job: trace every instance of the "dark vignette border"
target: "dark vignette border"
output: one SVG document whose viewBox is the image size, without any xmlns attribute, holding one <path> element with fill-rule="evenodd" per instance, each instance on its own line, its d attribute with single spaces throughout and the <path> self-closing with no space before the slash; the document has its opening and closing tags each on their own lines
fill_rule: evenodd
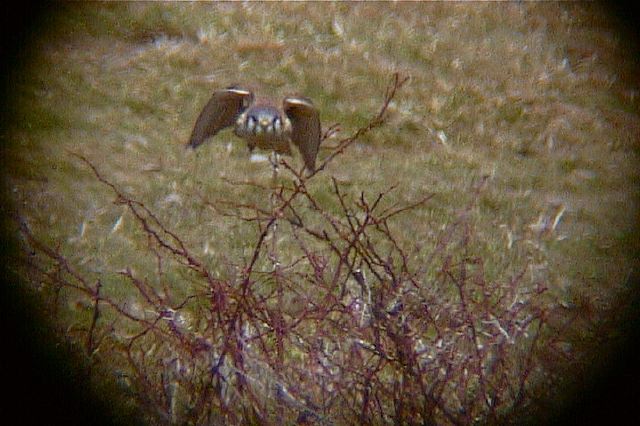
<svg viewBox="0 0 640 426">
<path fill-rule="evenodd" d="M 132 411 L 113 406 L 106 389 L 97 390 L 90 386 L 81 368 L 82 362 L 54 336 L 42 315 L 39 302 L 25 291 L 10 267 L 18 253 L 10 202 L 7 196 L 6 186 L 2 185 L 0 200 L 1 255 L 0 322 L 2 341 L 0 352 L 0 376 L 3 380 L 4 395 L 0 398 L 0 419 L 18 419 L 19 423 L 38 422 L 55 425 L 92 424 L 137 424 L 142 422 Z M 640 274 L 638 270 L 629 284 L 629 294 L 624 308 L 614 316 L 604 330 L 616 330 L 619 337 L 611 339 L 611 346 L 593 360 L 593 376 L 581 381 L 584 386 L 567 389 L 563 400 L 545 403 L 520 417 L 516 412 L 511 418 L 516 424 L 573 424 L 596 423 L 600 420 L 609 421 L 635 414 L 640 400 L 640 352 L 637 345 L 640 340 L 640 301 L 638 297 L 638 278 Z M 5 157 L 2 153 L 8 142 L 6 130 L 11 120 L 12 85 L 29 66 L 31 56 L 39 41 L 55 28 L 51 28 L 52 16 L 63 12 L 74 4 L 55 3 L 33 4 L 3 3 L 1 17 L 0 58 L 2 107 L 0 111 L 0 170 L 6 170 Z M 626 40 L 629 56 L 636 59 L 636 68 L 640 61 L 638 11 L 625 2 L 604 5 L 614 25 L 619 28 L 621 37 Z"/>
</svg>

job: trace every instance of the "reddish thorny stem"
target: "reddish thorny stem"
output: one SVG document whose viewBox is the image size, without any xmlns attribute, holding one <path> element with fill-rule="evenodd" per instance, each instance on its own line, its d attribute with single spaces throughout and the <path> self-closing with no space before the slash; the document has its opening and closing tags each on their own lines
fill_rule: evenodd
<svg viewBox="0 0 640 426">
<path fill-rule="evenodd" d="M 483 260 L 472 255 L 473 228 L 469 218 L 485 181 L 471 191 L 472 201 L 442 233 L 427 255 L 403 246 L 392 232 L 391 221 L 429 203 L 433 193 L 404 205 L 385 205 L 396 185 L 380 193 L 351 195 L 334 179 L 327 190 L 339 207 L 333 212 L 307 189 L 308 182 L 356 141 L 385 122 L 387 108 L 407 79 L 395 74 L 378 113 L 364 126 L 340 142 L 309 177 L 281 162 L 294 181 L 273 186 L 248 184 L 275 201 L 271 210 L 246 202 L 200 199 L 216 213 L 258 225 L 251 253 L 237 265 L 238 275 L 218 278 L 189 247 L 190 243 L 163 223 L 162 218 L 107 179 L 88 158 L 75 153 L 115 195 L 117 202 L 125 205 L 148 240 L 149 253 L 155 263 L 163 291 L 128 268 L 120 272 L 123 285 L 130 285 L 142 309 L 137 312 L 121 300 L 102 289 L 101 281 L 93 282 L 81 268 L 72 265 L 59 248 L 53 249 L 39 240 L 24 222 L 20 227 L 31 256 L 31 272 L 44 283 L 83 295 L 92 302 L 93 315 L 84 335 L 87 356 L 110 352 L 122 354 L 132 378 L 130 387 L 146 414 L 161 421 L 207 423 L 214 417 L 229 423 L 256 422 L 275 425 L 283 421 L 313 424 L 394 422 L 467 424 L 481 419 L 496 420 L 499 412 L 524 404 L 546 313 L 536 303 L 537 293 L 524 281 L 526 267 L 502 284 L 485 280 Z M 291 234 L 293 261 L 270 271 L 265 241 L 274 225 Z M 169 280 L 168 268 L 185 269 L 201 279 L 201 286 L 179 300 L 172 290 L 182 283 Z M 43 264 L 55 264 L 57 273 L 51 274 Z M 325 138 L 336 130 L 334 125 L 323 134 Z M 196 319 L 184 324 L 187 313 Z M 80 327 L 71 338 L 83 335 Z M 248 183 L 226 182 L 234 186 Z"/>
</svg>

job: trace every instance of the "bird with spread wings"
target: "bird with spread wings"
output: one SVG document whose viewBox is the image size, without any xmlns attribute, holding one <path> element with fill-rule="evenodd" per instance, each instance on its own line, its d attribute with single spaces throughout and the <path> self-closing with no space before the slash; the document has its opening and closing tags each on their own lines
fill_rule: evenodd
<svg viewBox="0 0 640 426">
<path fill-rule="evenodd" d="M 291 143 L 297 147 L 301 154 L 308 173 L 314 172 L 316 159 L 321 139 L 321 128 L 319 112 L 310 99 L 302 97 L 288 96 L 283 99 L 281 108 L 266 100 L 256 99 L 253 92 L 234 86 L 224 89 L 215 91 L 197 119 L 188 144 L 194 149 L 223 129 L 234 126 L 234 133 L 247 141 L 250 151 L 256 147 L 274 151 L 279 154 L 291 155 Z"/>
</svg>

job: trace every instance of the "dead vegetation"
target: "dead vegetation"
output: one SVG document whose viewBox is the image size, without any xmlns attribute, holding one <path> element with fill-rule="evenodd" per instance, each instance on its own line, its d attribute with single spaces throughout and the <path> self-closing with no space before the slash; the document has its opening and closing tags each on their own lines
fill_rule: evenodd
<svg viewBox="0 0 640 426">
<path fill-rule="evenodd" d="M 415 249 L 399 243 L 392 230 L 395 217 L 430 203 L 431 193 L 410 204 L 387 203 L 392 187 L 379 194 L 347 192 L 334 178 L 329 194 L 341 207 L 335 214 L 308 190 L 309 180 L 285 162 L 280 163 L 288 178 L 271 186 L 254 186 L 254 190 L 272 200 L 271 209 L 233 202 L 234 219 L 254 223 L 253 251 L 245 263 L 226 265 L 237 271 L 233 277 L 217 278 L 185 241 L 143 204 L 129 196 L 85 157 L 76 155 L 115 196 L 114 202 L 126 207 L 147 241 L 146 253 L 157 262 L 156 277 L 142 276 L 128 267 L 119 272 L 119 285 L 129 287 L 127 299 L 105 293 L 101 281 L 91 281 L 56 248 L 49 246 L 34 236 L 25 222 L 21 228 L 26 250 L 34 254 L 30 263 L 33 279 L 55 294 L 53 306 L 61 294 L 87 307 L 89 322 L 73 326 L 69 337 L 84 344 L 85 355 L 94 362 L 107 358 L 120 367 L 123 383 L 153 423 L 233 424 L 258 422 L 264 424 L 285 422 L 312 424 L 425 423 L 461 424 L 509 419 L 509 413 L 527 403 L 533 376 L 542 374 L 536 356 L 550 307 L 541 302 L 547 283 L 527 279 L 528 265 L 520 265 L 516 274 L 493 281 L 486 280 L 483 258 L 474 252 L 475 231 L 471 214 L 487 179 L 475 183 L 470 204 L 460 210 L 456 219 L 439 232 L 438 242 L 426 258 L 416 257 Z M 318 168 L 318 173 L 364 134 L 384 124 L 386 111 L 397 90 L 407 81 L 395 76 L 378 115 L 348 138 L 344 138 Z M 164 272 L 173 268 L 190 277 L 192 294 L 179 294 L 185 284 Z"/>
</svg>

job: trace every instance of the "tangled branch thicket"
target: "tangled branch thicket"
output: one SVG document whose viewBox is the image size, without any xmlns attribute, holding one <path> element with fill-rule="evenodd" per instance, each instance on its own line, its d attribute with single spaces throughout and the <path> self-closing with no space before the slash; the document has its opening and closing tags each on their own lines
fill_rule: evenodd
<svg viewBox="0 0 640 426">
<path fill-rule="evenodd" d="M 463 424 L 507 418 L 512 410 L 527 404 L 530 381 L 536 370 L 535 355 L 545 323 L 545 308 L 537 298 L 544 290 L 544 283 L 527 280 L 527 264 L 516 274 L 499 282 L 486 280 L 483 259 L 473 254 L 474 231 L 471 214 L 485 181 L 473 188 L 472 202 L 462 209 L 456 220 L 444 227 L 428 255 L 417 255 L 416 249 L 404 247 L 393 233 L 393 221 L 398 216 L 429 204 L 430 196 L 404 206 L 385 202 L 394 188 L 377 195 L 349 194 L 335 178 L 327 191 L 339 209 L 333 212 L 308 189 L 308 182 L 364 134 L 384 124 L 388 105 L 406 80 L 395 76 L 378 114 L 368 124 L 340 143 L 311 176 L 305 176 L 284 162 L 279 163 L 292 180 L 253 188 L 271 200 L 270 208 L 227 200 L 227 215 L 255 224 L 256 233 L 251 254 L 236 267 L 237 275 L 221 278 L 212 272 L 183 239 L 145 205 L 131 197 L 101 173 L 88 159 L 78 156 L 115 195 L 117 202 L 127 207 L 147 240 L 148 251 L 157 262 L 157 284 L 127 268 L 119 272 L 122 286 L 130 286 L 136 301 L 122 300 L 104 291 L 100 280 L 93 282 L 57 248 L 41 242 L 24 223 L 21 227 L 34 281 L 45 284 L 56 291 L 77 293 L 92 310 L 86 325 L 73 327 L 67 338 L 81 342 L 89 359 L 107 359 L 119 366 L 123 385 L 153 423 L 234 424 L 242 423 L 371 424 L 387 423 L 404 424 L 428 423 Z M 190 295 L 175 290 L 185 287 L 166 271 L 174 267 L 197 283 Z"/>
</svg>

